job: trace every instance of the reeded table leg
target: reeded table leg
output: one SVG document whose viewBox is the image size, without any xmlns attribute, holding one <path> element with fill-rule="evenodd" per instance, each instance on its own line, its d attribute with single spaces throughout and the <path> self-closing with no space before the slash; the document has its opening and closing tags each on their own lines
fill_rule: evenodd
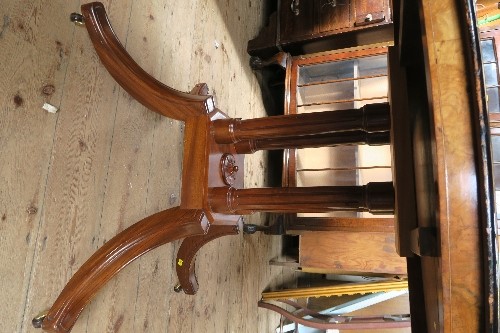
<svg viewBox="0 0 500 333">
<path fill-rule="evenodd" d="M 208 223 L 202 210 L 186 210 L 175 207 L 150 216 L 138 222 L 120 233 L 105 244 L 84 263 L 67 284 L 43 320 L 40 325 L 44 330 L 52 332 L 69 332 L 74 325 L 80 313 L 96 292 L 103 285 L 128 264 L 154 248 L 172 241 L 195 235 L 201 235 L 205 232 Z"/>
<path fill-rule="evenodd" d="M 213 107 L 212 96 L 191 94 L 178 91 L 163 84 L 152 77 L 141 68 L 131 57 L 123 47 L 113 31 L 102 3 L 94 2 L 82 6 L 83 21 L 99 57 L 102 63 L 120 86 L 142 104 L 151 110 L 170 118 L 185 121 L 190 117 L 209 113 Z"/>
</svg>

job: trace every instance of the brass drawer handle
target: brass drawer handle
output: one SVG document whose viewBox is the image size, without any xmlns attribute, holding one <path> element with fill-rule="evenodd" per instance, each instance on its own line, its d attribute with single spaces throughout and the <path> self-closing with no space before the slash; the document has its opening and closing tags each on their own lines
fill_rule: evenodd
<svg viewBox="0 0 500 333">
<path fill-rule="evenodd" d="M 381 11 L 382 12 L 374 12 L 366 14 L 358 15 L 354 24 L 356 27 L 359 26 L 381 23 L 385 21 L 385 12 Z"/>
</svg>

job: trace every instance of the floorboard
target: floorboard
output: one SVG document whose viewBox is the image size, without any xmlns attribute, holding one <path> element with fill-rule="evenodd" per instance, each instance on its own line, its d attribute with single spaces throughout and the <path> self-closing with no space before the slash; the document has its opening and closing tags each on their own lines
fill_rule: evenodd
<svg viewBox="0 0 500 333">
<path fill-rule="evenodd" d="M 182 158 L 183 124 L 148 111 L 122 90 L 106 72 L 96 56 L 85 29 L 69 23 L 69 14 L 79 10 L 81 1 L 4 0 L 0 8 L 0 200 L 0 295 L 4 301 L 0 306 L 0 332 L 35 332 L 30 323 L 32 316 L 49 307 L 70 277 L 93 252 L 117 233 L 144 217 L 179 203 Z M 281 253 L 280 237 L 238 235 L 217 240 L 202 249 L 198 258 L 200 290 L 196 297 L 172 292 L 176 281 L 174 261 L 178 242 L 154 250 L 130 265 L 104 287 L 82 314 L 72 332 L 271 332 L 278 324 L 279 316 L 256 307 L 260 292 L 270 285 L 279 283 L 294 274 L 285 268 L 268 265 L 268 260 Z M 128 51 L 145 70 L 163 82 L 179 90 L 188 91 L 197 83 L 206 82 L 220 109 L 234 117 L 250 118 L 264 115 L 258 83 L 248 64 L 246 42 L 255 36 L 264 22 L 264 0 L 234 1 L 212 0 L 116 1 L 106 0 L 105 5 L 116 33 Z M 266 185 L 266 155 L 258 153 L 246 159 L 246 186 Z M 55 115 L 42 110 L 43 103 L 49 103 L 60 109 Z M 247 218 L 248 222 L 261 224 L 265 217 L 257 215 Z"/>
</svg>

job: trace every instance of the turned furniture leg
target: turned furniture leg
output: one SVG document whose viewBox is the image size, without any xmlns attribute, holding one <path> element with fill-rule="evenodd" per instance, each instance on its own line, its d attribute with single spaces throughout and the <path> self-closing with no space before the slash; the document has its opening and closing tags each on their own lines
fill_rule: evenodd
<svg viewBox="0 0 500 333">
<path fill-rule="evenodd" d="M 368 104 L 358 109 L 352 109 L 336 111 L 320 112 L 275 116 L 245 120 L 228 118 L 228 119 L 217 120 L 213 121 L 214 137 L 215 141 L 220 144 L 227 143 L 235 143 L 245 140 L 252 140 L 278 138 L 287 138 L 292 139 L 299 138 L 306 135 L 315 135 L 348 131 L 379 132 L 390 130 L 390 109 L 388 103 L 378 103 L 374 104 Z"/>
<path fill-rule="evenodd" d="M 228 235 L 236 235 L 239 233 L 239 229 L 237 225 L 211 225 L 207 233 L 203 235 L 191 236 L 184 239 L 177 253 L 176 266 L 177 275 L 179 279 L 179 286 L 176 286 L 175 291 L 178 292 L 182 289 L 186 294 L 193 295 L 198 291 L 198 284 L 195 271 L 195 257 L 200 248 L 207 243 L 217 238 Z"/>
<path fill-rule="evenodd" d="M 308 135 L 290 138 L 275 137 L 263 139 L 248 140 L 240 141 L 234 144 L 237 153 L 242 154 L 254 153 L 259 150 L 277 150 L 281 149 L 310 148 L 343 145 L 359 145 L 363 144 L 374 145 L 385 145 L 390 144 L 390 131 L 368 133 L 361 131 L 344 131 L 344 132 L 320 134 L 318 135 Z"/>
<path fill-rule="evenodd" d="M 308 213 L 338 211 L 347 211 L 370 212 L 374 214 L 392 214 L 394 210 L 394 191 L 392 182 L 374 182 L 361 186 L 328 186 L 306 187 L 264 188 L 240 189 L 219 187 L 209 189 L 209 200 L 212 211 L 219 213 L 244 215 L 256 212 L 291 213 Z"/>
<path fill-rule="evenodd" d="M 138 222 L 120 233 L 102 246 L 97 252 L 92 255 L 74 275 L 67 284 L 45 317 L 38 319 L 42 322 L 32 324 L 51 332 L 69 332 L 83 309 L 97 291 L 103 285 L 128 264 L 154 248 L 172 241 L 195 235 L 202 235 L 205 231 L 208 224 L 204 214 L 201 210 L 186 210 L 175 207 L 150 216 Z"/>
</svg>

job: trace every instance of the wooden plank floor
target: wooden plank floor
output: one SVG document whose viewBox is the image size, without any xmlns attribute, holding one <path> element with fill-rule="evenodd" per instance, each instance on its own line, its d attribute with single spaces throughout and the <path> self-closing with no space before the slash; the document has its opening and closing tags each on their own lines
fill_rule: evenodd
<svg viewBox="0 0 500 333">
<path fill-rule="evenodd" d="M 0 332 L 35 332 L 30 322 L 36 313 L 49 307 L 70 277 L 95 250 L 117 233 L 145 216 L 178 204 L 182 156 L 183 124 L 150 112 L 136 102 L 115 83 L 99 62 L 84 28 L 69 23 L 69 13 L 79 11 L 80 1 L 4 0 L 0 6 L 0 294 Z M 268 286 L 282 282 L 290 273 L 268 265 L 268 260 L 280 253 L 281 239 L 274 237 L 241 235 L 215 241 L 203 248 L 198 259 L 200 291 L 196 297 L 173 293 L 172 288 L 176 282 L 173 260 L 179 243 L 169 244 L 153 251 L 133 263 L 103 288 L 82 314 L 73 332 L 270 332 L 278 323 L 277 315 L 256 307 L 261 291 Z M 232 1 L 216 0 L 111 1 L 104 1 L 116 32 L 126 48 L 143 68 L 161 81 L 179 90 L 188 91 L 198 82 L 206 82 L 216 98 L 218 107 L 231 116 L 247 118 L 264 115 L 258 84 L 248 65 L 246 42 L 255 36 L 263 23 L 263 0 Z M 245 181 L 248 187 L 265 185 L 265 155 L 257 154 L 247 158 Z M 57 114 L 46 113 L 41 107 L 45 101 L 61 109 Z M 261 223 L 261 216 L 252 216 L 250 222 Z"/>
</svg>

